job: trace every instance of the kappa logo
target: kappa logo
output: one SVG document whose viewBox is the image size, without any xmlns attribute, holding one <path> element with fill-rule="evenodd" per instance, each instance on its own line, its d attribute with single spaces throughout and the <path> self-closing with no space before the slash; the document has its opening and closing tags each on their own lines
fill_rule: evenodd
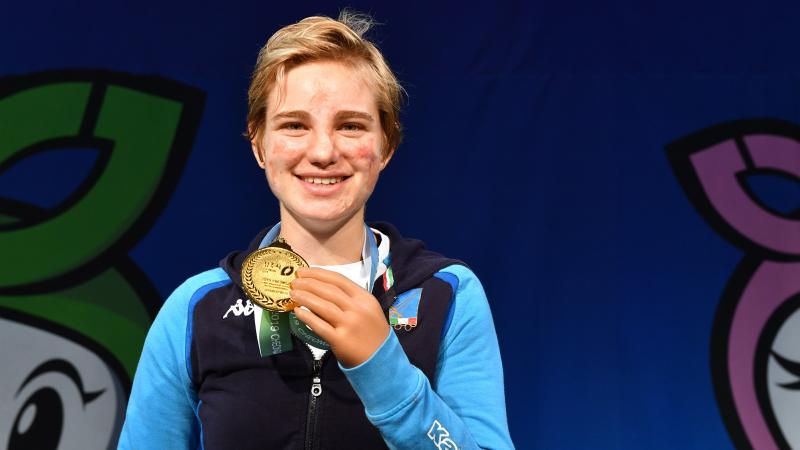
<svg viewBox="0 0 800 450">
<path fill-rule="evenodd" d="M 232 313 L 237 317 L 243 315 L 248 316 L 252 314 L 254 310 L 254 306 L 249 299 L 248 299 L 244 305 L 242 299 L 237 299 L 235 303 L 229 307 L 222 319 L 226 319 L 229 314 Z"/>
<path fill-rule="evenodd" d="M 403 293 L 396 297 L 395 301 L 389 309 L 389 324 L 397 330 L 403 329 L 409 331 L 417 326 L 417 320 L 418 310 L 422 292 L 422 288 L 416 288 Z"/>
<path fill-rule="evenodd" d="M 458 447 L 450 437 L 449 431 L 444 428 L 438 420 L 434 420 L 427 434 L 439 450 L 458 450 Z"/>
</svg>

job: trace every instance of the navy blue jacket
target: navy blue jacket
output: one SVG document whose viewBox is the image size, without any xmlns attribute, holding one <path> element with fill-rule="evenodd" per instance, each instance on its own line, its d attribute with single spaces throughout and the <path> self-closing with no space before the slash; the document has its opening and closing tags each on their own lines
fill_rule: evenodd
<svg viewBox="0 0 800 450">
<path fill-rule="evenodd" d="M 245 257 L 257 248 L 267 230 L 257 236 L 246 251 L 232 253 L 221 261 L 220 267 L 186 281 L 166 302 L 149 333 L 136 375 L 119 448 L 166 448 L 247 449 L 251 448 L 326 449 L 365 448 L 477 448 L 481 439 L 492 447 L 510 448 L 502 390 L 502 370 L 490 313 L 487 318 L 490 337 L 488 364 L 499 372 L 499 400 L 496 374 L 485 379 L 486 364 L 466 379 L 451 367 L 443 353 L 464 343 L 451 336 L 452 346 L 442 340 L 453 333 L 456 294 L 481 288 L 470 271 L 458 262 L 425 249 L 420 241 L 403 238 L 391 224 L 372 225 L 389 237 L 391 254 L 383 261 L 392 269 L 394 283 L 386 291 L 388 271 L 375 284 L 373 294 L 389 317 L 389 308 L 410 291 L 420 296 L 414 326 L 397 326 L 370 360 L 355 368 L 343 369 L 330 351 L 316 365 L 309 350 L 296 337 L 292 351 L 261 358 L 252 314 L 229 315 L 230 307 L 245 297 L 240 286 L 239 270 Z M 495 416 L 481 418 L 480 411 L 464 420 L 461 409 L 474 402 L 454 398 L 448 403 L 435 389 L 463 389 L 464 383 L 493 391 L 486 395 L 493 399 L 481 407 Z M 318 396 L 311 396 L 312 375 L 318 372 L 323 392 Z M 460 329 L 487 328 L 487 324 L 470 323 L 469 317 L 455 325 Z M 469 425 L 475 414 L 479 419 L 478 423 Z M 440 372 L 454 374 L 443 379 Z"/>
</svg>

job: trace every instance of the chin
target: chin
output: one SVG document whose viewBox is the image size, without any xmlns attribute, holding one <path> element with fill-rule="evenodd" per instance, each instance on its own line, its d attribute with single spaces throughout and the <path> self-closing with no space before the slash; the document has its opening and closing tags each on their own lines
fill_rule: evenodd
<svg viewBox="0 0 800 450">
<path fill-rule="evenodd" d="M 357 215 L 358 211 L 340 211 L 326 210 L 319 208 L 308 207 L 301 210 L 295 210 L 290 212 L 298 222 L 310 228 L 317 229 L 322 229 L 340 225 L 347 222 L 352 218 Z"/>
</svg>

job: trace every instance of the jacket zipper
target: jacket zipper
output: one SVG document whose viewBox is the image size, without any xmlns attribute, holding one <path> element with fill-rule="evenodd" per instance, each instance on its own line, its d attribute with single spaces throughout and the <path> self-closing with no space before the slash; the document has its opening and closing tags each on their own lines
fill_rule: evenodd
<svg viewBox="0 0 800 450">
<path fill-rule="evenodd" d="M 305 449 L 310 450 L 313 448 L 316 426 L 317 405 L 318 397 L 322 394 L 321 375 L 322 359 L 314 359 L 313 362 L 312 377 L 312 381 L 309 399 L 305 441 Z M 322 356 L 323 358 L 328 355 L 327 354 Z"/>
</svg>

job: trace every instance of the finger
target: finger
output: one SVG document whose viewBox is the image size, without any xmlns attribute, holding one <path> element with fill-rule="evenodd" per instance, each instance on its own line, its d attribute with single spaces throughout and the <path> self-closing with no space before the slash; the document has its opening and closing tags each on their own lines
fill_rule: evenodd
<svg viewBox="0 0 800 450">
<path fill-rule="evenodd" d="M 349 296 L 353 296 L 365 290 L 346 277 L 336 272 L 319 268 L 302 268 L 297 271 L 297 278 L 313 278 L 336 286 Z"/>
<path fill-rule="evenodd" d="M 313 294 L 320 298 L 331 302 L 338 306 L 341 310 L 346 310 L 350 301 L 350 296 L 337 286 L 322 280 L 314 278 L 297 278 L 291 282 L 292 289 L 305 291 Z"/>
<path fill-rule="evenodd" d="M 293 311 L 296 317 L 324 340 L 330 343 L 331 338 L 335 335 L 335 328 L 327 322 L 318 316 L 311 310 L 299 308 L 295 308 Z"/>
<path fill-rule="evenodd" d="M 290 296 L 293 302 L 300 306 L 304 306 L 313 312 L 317 316 L 321 318 L 333 326 L 338 324 L 343 312 L 335 303 L 319 297 L 313 293 L 302 289 L 294 289 L 290 291 Z"/>
</svg>

